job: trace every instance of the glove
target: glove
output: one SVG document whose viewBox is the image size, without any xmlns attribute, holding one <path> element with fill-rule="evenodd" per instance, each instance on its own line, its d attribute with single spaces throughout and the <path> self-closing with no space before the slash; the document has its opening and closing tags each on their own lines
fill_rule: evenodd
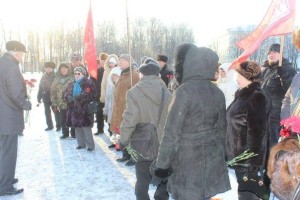
<svg viewBox="0 0 300 200">
<path fill-rule="evenodd" d="M 67 98 L 67 100 L 69 103 L 75 100 L 71 95 L 68 95 Z"/>
<path fill-rule="evenodd" d="M 56 113 L 58 111 L 57 106 L 52 106 L 52 111 Z"/>
<path fill-rule="evenodd" d="M 172 172 L 171 168 L 165 169 L 158 168 L 154 170 L 154 174 L 156 177 L 164 179 L 168 177 L 172 174 Z"/>
<path fill-rule="evenodd" d="M 41 104 L 41 100 L 38 100 L 38 104 Z"/>
</svg>

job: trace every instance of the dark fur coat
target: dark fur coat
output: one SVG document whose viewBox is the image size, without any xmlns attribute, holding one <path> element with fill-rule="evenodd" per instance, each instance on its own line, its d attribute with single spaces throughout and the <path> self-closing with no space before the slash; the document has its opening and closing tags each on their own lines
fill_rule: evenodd
<svg viewBox="0 0 300 200">
<path fill-rule="evenodd" d="M 82 91 L 80 95 L 71 101 L 70 101 L 68 97 L 72 96 L 73 92 L 74 82 L 70 83 L 67 88 L 64 92 L 63 97 L 65 101 L 68 101 L 67 112 L 67 116 L 66 125 L 70 127 L 88 127 L 93 125 L 93 115 L 89 115 L 87 112 L 89 102 L 96 100 L 95 91 L 95 86 L 92 80 L 88 79 L 89 78 L 84 77 L 80 84 Z"/>
<path fill-rule="evenodd" d="M 243 153 L 244 151 L 249 149 L 249 152 L 253 152 L 258 155 L 243 162 L 254 166 L 259 167 L 263 165 L 263 161 L 264 157 L 267 152 L 268 148 L 269 131 L 268 127 L 269 127 L 268 119 L 269 107 L 268 99 L 262 91 L 258 82 L 254 82 L 242 89 L 237 91 L 235 95 L 235 99 L 232 104 L 228 107 L 226 117 L 227 122 L 226 145 L 226 156 L 228 161 L 239 155 Z"/>
</svg>

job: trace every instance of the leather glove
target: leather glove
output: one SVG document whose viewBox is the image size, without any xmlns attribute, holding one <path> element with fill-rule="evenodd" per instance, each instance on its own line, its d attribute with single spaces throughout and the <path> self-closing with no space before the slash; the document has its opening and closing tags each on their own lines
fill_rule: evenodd
<svg viewBox="0 0 300 200">
<path fill-rule="evenodd" d="M 69 103 L 75 100 L 73 97 L 74 96 L 68 95 L 67 98 L 67 100 Z"/>
<path fill-rule="evenodd" d="M 172 172 L 171 168 L 165 169 L 158 168 L 154 170 L 154 173 L 156 177 L 164 179 L 168 177 L 172 174 Z"/>
<path fill-rule="evenodd" d="M 57 112 L 58 111 L 57 106 L 52 106 L 52 108 L 53 112 Z"/>
</svg>

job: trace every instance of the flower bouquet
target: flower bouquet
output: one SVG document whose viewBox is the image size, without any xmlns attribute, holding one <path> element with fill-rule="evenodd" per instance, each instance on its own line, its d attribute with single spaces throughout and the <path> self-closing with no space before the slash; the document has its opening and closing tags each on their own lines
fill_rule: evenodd
<svg viewBox="0 0 300 200">
<path fill-rule="evenodd" d="M 32 90 L 35 86 L 35 83 L 38 81 L 35 79 L 31 79 L 29 80 L 24 80 L 24 81 L 26 88 L 26 97 L 29 101 L 31 98 L 31 94 Z M 27 122 L 30 126 L 30 112 L 28 109 L 25 113 L 25 118 L 24 120 L 26 124 Z"/>
<path fill-rule="evenodd" d="M 300 135 L 299 137 L 300 129 L 300 117 L 298 116 L 293 116 L 286 119 L 283 119 L 280 123 L 281 127 L 280 134 L 280 140 L 282 140 L 289 137 L 296 135 L 297 135 L 300 144 Z"/>
</svg>

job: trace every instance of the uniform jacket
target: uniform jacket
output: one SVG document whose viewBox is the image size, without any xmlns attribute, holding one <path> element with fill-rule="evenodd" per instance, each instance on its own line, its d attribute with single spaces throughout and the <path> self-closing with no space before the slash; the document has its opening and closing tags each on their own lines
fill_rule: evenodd
<svg viewBox="0 0 300 200">
<path fill-rule="evenodd" d="M 67 76 L 62 76 L 62 75 L 59 68 L 56 74 L 56 78 L 55 78 L 53 83 L 51 87 L 51 101 L 53 106 L 57 106 L 59 110 L 66 110 L 67 108 L 67 101 L 63 100 L 63 93 L 66 89 L 69 84 L 74 81 L 74 77 L 71 73 L 71 70 L 69 66 L 69 72 Z"/>
<path fill-rule="evenodd" d="M 161 140 L 166 119 L 169 102 L 170 104 L 171 95 L 164 83 L 158 76 L 152 75 L 150 76 L 145 76 L 141 78 L 138 84 L 137 84 L 127 92 L 126 104 L 126 108 L 123 115 L 123 118 L 120 129 L 121 136 L 120 143 L 124 145 L 128 144 L 132 133 L 138 123 L 151 123 L 158 128 L 158 137 L 160 142 Z M 162 94 L 162 88 L 164 91 L 164 97 L 163 108 L 161 112 L 160 122 L 157 127 L 157 123 Z"/>
<path fill-rule="evenodd" d="M 24 119 L 23 110 L 31 110 L 31 104 L 26 98 L 26 89 L 23 77 L 20 71 L 18 66 L 19 62 L 10 54 L 6 53 L 0 59 L 0 111 L 1 109 L 0 116 L 0 135 L 16 135 L 22 133 L 24 128 Z"/>
<path fill-rule="evenodd" d="M 88 79 L 87 77 L 83 77 L 83 79 L 80 84 L 82 91 L 80 95 L 76 97 L 73 101 L 69 101 L 67 107 L 67 116 L 66 125 L 70 127 L 90 127 L 92 126 L 94 122 L 93 117 L 94 116 L 87 113 L 88 105 L 90 102 L 95 100 L 95 86 L 92 80 Z M 74 82 L 71 82 L 68 86 L 66 90 L 64 92 L 63 97 L 65 101 L 68 101 L 68 96 L 72 96 L 73 92 Z"/>
<path fill-rule="evenodd" d="M 111 69 L 108 62 L 111 57 L 113 57 L 117 60 L 118 60 L 118 56 L 114 54 L 110 54 L 112 55 L 109 55 L 104 64 L 104 71 L 102 80 L 101 84 L 100 97 L 100 102 L 104 103 L 105 101 L 106 92 L 107 82 L 108 77 L 110 73 Z"/>
<path fill-rule="evenodd" d="M 283 98 L 291 84 L 292 80 L 296 73 L 296 70 L 292 67 L 292 63 L 291 63 L 286 59 L 284 58 L 282 63 L 282 67 L 278 67 L 278 62 L 270 66 L 268 62 L 266 61 L 263 66 L 265 69 L 262 73 L 261 77 L 262 83 L 262 88 L 265 93 L 270 97 L 272 103 L 271 116 L 272 118 L 280 120 L 280 114 L 282 103 Z"/>
<path fill-rule="evenodd" d="M 281 113 L 281 119 L 283 119 L 287 118 L 291 116 L 297 102 L 299 102 L 300 98 L 300 74 L 296 74 L 293 79 L 291 84 L 287 92 L 286 93 L 284 98 L 282 102 Z M 294 103 L 294 107 L 293 105 Z"/>
<path fill-rule="evenodd" d="M 111 131 L 114 132 L 120 128 L 120 125 L 122 121 L 122 116 L 125 109 L 126 103 L 126 95 L 127 91 L 131 88 L 131 76 L 130 69 L 128 66 L 128 68 L 122 71 L 119 79 L 115 85 L 114 100 L 114 104 L 113 108 L 112 117 L 110 128 Z M 133 86 L 139 81 L 139 77 L 138 73 L 134 70 L 132 70 L 132 80 Z"/>
<path fill-rule="evenodd" d="M 201 200 L 229 190 L 230 186 L 225 158 L 224 141 L 226 129 L 226 120 L 225 116 L 226 112 L 224 94 L 216 85 L 211 82 L 218 67 L 206 66 L 203 56 L 197 50 L 190 51 L 197 47 L 191 47 L 186 56 L 183 66 L 183 78 L 180 85 L 175 91 L 172 97 L 165 126 L 164 133 L 161 143 L 156 164 L 158 168 L 166 169 L 172 166 L 173 172 L 168 181 L 168 190 L 174 199 L 183 200 Z"/>
<path fill-rule="evenodd" d="M 245 163 L 251 166 L 259 167 L 263 166 L 263 159 L 267 152 L 268 146 L 269 132 L 268 125 L 268 116 L 269 108 L 268 99 L 262 91 L 258 82 L 254 82 L 242 89 L 237 91 L 235 95 L 235 99 L 232 103 L 227 110 L 227 116 L 226 114 L 227 123 L 226 146 L 226 156 L 228 161 L 239 155 L 243 153 L 244 151 L 249 149 L 249 151 L 259 155 L 240 163 Z"/>
<path fill-rule="evenodd" d="M 38 93 L 37 98 L 37 99 L 39 103 L 42 99 L 44 103 L 52 104 L 51 103 L 51 99 L 50 94 L 51 90 L 51 86 L 55 78 L 55 73 L 53 72 L 49 73 L 45 73 L 41 79 L 40 81 Z"/>
</svg>

